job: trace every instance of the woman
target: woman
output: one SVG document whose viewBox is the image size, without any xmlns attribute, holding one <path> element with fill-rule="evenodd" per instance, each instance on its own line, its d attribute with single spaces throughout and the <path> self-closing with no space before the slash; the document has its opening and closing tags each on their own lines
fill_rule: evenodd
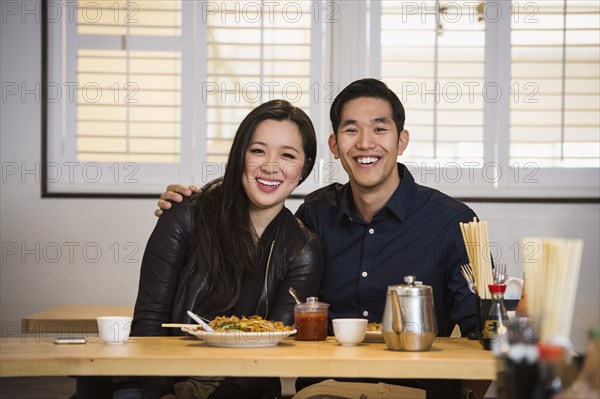
<svg viewBox="0 0 600 399">
<path fill-rule="evenodd" d="M 239 126 L 234 139 L 223 178 L 209 183 L 194 196 L 176 204 L 160 218 L 148 242 L 142 263 L 139 289 L 132 327 L 132 336 L 183 335 L 182 331 L 160 327 L 165 322 L 191 323 L 187 310 L 209 319 L 222 315 L 250 316 L 256 314 L 270 320 L 277 320 L 292 325 L 294 301 L 288 292 L 290 285 L 303 297 L 317 295 L 322 272 L 323 260 L 318 237 L 305 228 L 284 205 L 286 198 L 310 173 L 316 157 L 316 137 L 312 123 L 306 114 L 286 101 L 274 100 L 261 105 L 249 113 Z M 173 398 L 186 396 L 185 391 L 198 395 L 208 390 L 210 397 L 260 398 L 279 396 L 279 379 L 231 379 L 207 381 L 198 379 L 177 380 L 162 378 L 142 378 L 137 381 L 144 398 Z M 212 386 L 219 386 L 211 395 Z"/>
</svg>

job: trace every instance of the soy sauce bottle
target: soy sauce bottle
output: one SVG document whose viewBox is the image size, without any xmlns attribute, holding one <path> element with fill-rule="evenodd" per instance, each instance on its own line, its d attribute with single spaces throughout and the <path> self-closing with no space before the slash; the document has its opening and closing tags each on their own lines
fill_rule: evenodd
<svg viewBox="0 0 600 399">
<path fill-rule="evenodd" d="M 487 318 L 486 318 L 482 334 L 482 342 L 484 350 L 491 350 L 493 343 L 499 341 L 501 335 L 507 333 L 508 317 L 504 302 L 504 294 L 507 286 L 503 284 L 489 284 L 488 287 L 492 295 L 492 303 Z"/>
</svg>

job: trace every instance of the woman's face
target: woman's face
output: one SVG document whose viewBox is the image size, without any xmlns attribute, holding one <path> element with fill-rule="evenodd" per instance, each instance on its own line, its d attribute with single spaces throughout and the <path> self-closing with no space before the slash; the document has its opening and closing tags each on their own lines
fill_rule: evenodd
<svg viewBox="0 0 600 399">
<path fill-rule="evenodd" d="M 301 134 L 296 124 L 287 120 L 280 121 L 268 119 L 261 122 L 255 129 L 246 152 L 243 179 L 243 187 L 249 199 L 251 211 L 270 210 L 278 212 L 283 206 L 286 199 L 298 185 L 305 160 Z"/>
</svg>

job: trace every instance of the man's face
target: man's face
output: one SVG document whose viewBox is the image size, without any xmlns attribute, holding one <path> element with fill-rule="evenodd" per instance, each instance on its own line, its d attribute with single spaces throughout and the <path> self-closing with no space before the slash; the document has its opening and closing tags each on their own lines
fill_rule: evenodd
<svg viewBox="0 0 600 399">
<path fill-rule="evenodd" d="M 348 174 L 353 190 L 358 190 L 364 192 L 378 190 L 385 192 L 393 192 L 399 183 L 399 178 L 396 165 L 398 156 L 402 154 L 408 143 L 408 132 L 404 131 L 399 134 L 393 119 L 391 105 L 386 101 L 378 98 L 362 97 L 347 102 L 342 109 L 337 135 L 331 135 L 329 141 L 330 149 L 336 158 L 340 158 L 342 165 Z"/>
</svg>

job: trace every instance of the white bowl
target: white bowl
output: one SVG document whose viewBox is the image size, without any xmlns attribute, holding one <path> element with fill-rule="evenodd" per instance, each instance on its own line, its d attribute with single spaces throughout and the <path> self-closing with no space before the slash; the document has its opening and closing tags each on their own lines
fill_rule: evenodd
<svg viewBox="0 0 600 399">
<path fill-rule="evenodd" d="M 333 319 L 332 321 L 334 333 L 337 340 L 342 346 L 354 346 L 360 344 L 365 339 L 368 320 L 359 318 L 346 318 L 344 319 Z"/>
</svg>

